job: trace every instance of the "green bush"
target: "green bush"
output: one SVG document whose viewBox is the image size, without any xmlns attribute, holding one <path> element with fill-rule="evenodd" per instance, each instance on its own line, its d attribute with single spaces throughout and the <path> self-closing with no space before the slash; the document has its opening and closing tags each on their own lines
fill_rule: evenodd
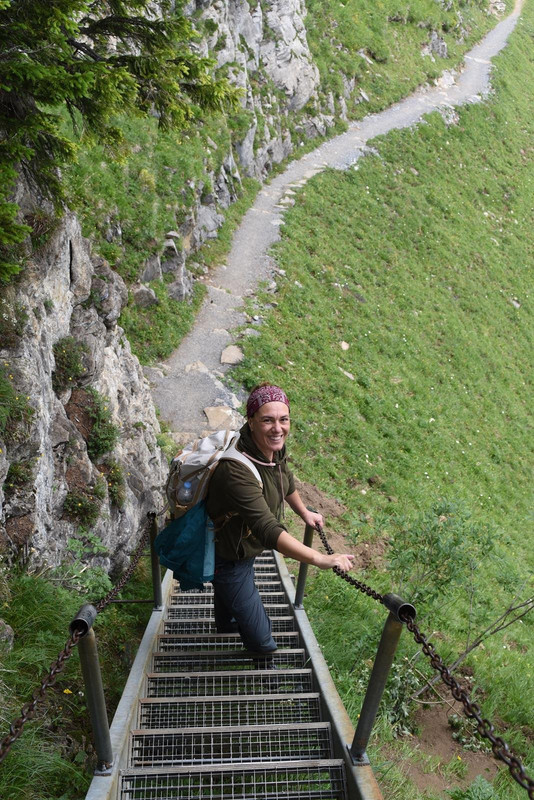
<svg viewBox="0 0 534 800">
<path fill-rule="evenodd" d="M 89 568 L 82 561 L 92 551 L 102 553 L 102 543 L 90 533 L 80 532 L 70 542 L 73 563 L 41 576 L 12 571 L 6 579 L 0 562 L 0 597 L 11 602 L 2 608 L 2 616 L 15 632 L 14 650 L 1 654 L 0 691 L 2 695 L 3 729 L 20 714 L 20 707 L 27 702 L 64 645 L 68 635 L 68 624 L 83 602 L 93 602 L 106 594 L 110 586 L 109 576 L 100 569 Z M 20 739 L 13 745 L 0 770 L 0 797 L 12 800 L 77 800 L 85 796 L 95 766 L 93 749 L 88 745 L 93 739 L 78 657 L 75 653 L 58 677 L 56 686 L 48 690 L 43 701 L 39 703 L 35 719 L 27 723 Z M 149 604 L 133 603 L 119 606 L 112 605 L 99 615 L 95 625 L 108 714 L 112 716 L 119 700 L 139 641 L 150 614 Z M 133 576 L 121 593 L 122 598 L 150 597 L 151 579 L 149 567 L 142 558 Z"/>
<path fill-rule="evenodd" d="M 110 452 L 113 448 L 119 437 L 119 429 L 112 421 L 111 412 L 109 408 L 109 399 L 101 395 L 94 387 L 87 390 L 90 397 L 90 403 L 87 410 L 92 422 L 91 430 L 87 444 L 87 450 L 91 459 L 95 460 L 104 454 Z"/>
<path fill-rule="evenodd" d="M 108 492 L 111 502 L 119 508 L 123 507 L 126 497 L 126 483 L 124 474 L 124 470 L 121 464 L 114 460 L 107 460 L 103 466 L 104 475 L 107 482 Z"/>
<path fill-rule="evenodd" d="M 9 365 L 6 361 L 4 366 L 0 368 L 0 437 L 8 439 L 16 439 L 20 425 L 25 422 L 29 422 L 34 412 L 33 408 L 28 403 L 29 398 L 18 392 L 14 384 L 15 378 L 13 373 L 9 372 Z"/>
<path fill-rule="evenodd" d="M 28 314 L 23 304 L 17 301 L 11 302 L 4 296 L 0 300 L 0 347 L 9 349 L 17 346 L 24 331 L 25 325 L 28 319 Z"/>
<path fill-rule="evenodd" d="M 10 87 L 0 95 L 0 281 L 6 282 L 21 269 L 21 244 L 33 230 L 39 245 L 49 229 L 42 212 L 35 212 L 29 226 L 20 224 L 12 195 L 17 175 L 16 165 L 60 208 L 65 189 L 58 168 L 76 159 L 77 147 L 72 140 L 72 128 L 83 130 L 84 138 L 94 137 L 117 156 L 124 142 L 121 127 L 115 121 L 120 113 L 149 118 L 157 113 L 160 128 L 182 128 L 207 112 L 236 106 L 238 93 L 228 82 L 213 75 L 211 62 L 192 50 L 189 44 L 195 37 L 191 23 L 176 4 L 165 0 L 158 5 L 158 16 L 148 12 L 150 0 L 124 0 L 118 4 L 93 3 L 88 0 L 67 0 L 59 5 L 43 0 L 0 0 L 0 85 Z M 61 111 L 68 112 L 71 129 L 68 134 L 62 129 Z"/>
<path fill-rule="evenodd" d="M 472 521 L 468 512 L 449 502 L 441 501 L 434 505 L 430 511 L 420 514 L 413 518 L 401 518 L 393 521 L 394 528 L 390 546 L 390 564 L 392 576 L 399 581 L 399 593 L 414 603 L 429 603 L 439 597 L 443 598 L 452 585 L 462 584 L 476 571 L 482 559 L 490 555 L 494 542 L 488 527 Z"/>
<path fill-rule="evenodd" d="M 3 491 L 7 497 L 30 482 L 33 476 L 33 468 L 34 462 L 32 458 L 27 460 L 13 461 L 9 467 L 3 487 Z"/>
<path fill-rule="evenodd" d="M 90 528 L 95 524 L 99 516 L 102 502 L 101 490 L 96 486 L 92 488 L 88 487 L 87 491 L 77 489 L 68 492 L 63 505 L 63 514 L 70 519 Z"/>
<path fill-rule="evenodd" d="M 485 780 L 482 776 L 478 775 L 467 789 L 457 788 L 448 792 L 452 800 L 495 800 L 496 795 L 492 786 L 489 782 Z"/>
<path fill-rule="evenodd" d="M 83 343 L 78 341 L 71 336 L 67 336 L 57 341 L 53 346 L 53 350 L 55 361 L 55 369 L 52 375 L 52 384 L 55 392 L 59 394 L 68 387 L 74 387 L 79 379 L 85 374 L 86 370 L 83 364 L 83 355 L 87 352 L 87 348 Z"/>
</svg>

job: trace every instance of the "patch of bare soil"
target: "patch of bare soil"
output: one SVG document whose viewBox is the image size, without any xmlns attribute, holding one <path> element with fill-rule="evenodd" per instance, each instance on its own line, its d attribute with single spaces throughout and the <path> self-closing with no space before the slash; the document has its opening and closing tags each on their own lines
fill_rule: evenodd
<svg viewBox="0 0 534 800">
<path fill-rule="evenodd" d="M 310 506 L 322 514 L 325 520 L 325 531 L 328 541 L 334 552 L 349 553 L 355 555 L 355 569 L 366 569 L 370 567 L 380 567 L 387 544 L 387 541 L 381 539 L 370 542 L 364 542 L 356 544 L 351 543 L 342 533 L 328 531 L 328 519 L 337 517 L 345 513 L 346 509 L 339 501 L 326 495 L 313 485 L 296 480 L 296 487 L 305 505 Z M 322 550 L 324 549 L 317 534 L 313 543 L 315 548 Z M 298 526 L 304 528 L 304 524 L 299 521 Z"/>
<path fill-rule="evenodd" d="M 66 413 L 69 419 L 77 428 L 85 441 L 88 441 L 93 425 L 92 419 L 88 412 L 88 408 L 90 405 L 90 397 L 87 391 L 83 389 L 74 389 L 71 394 L 69 401 L 65 407 Z"/>
<path fill-rule="evenodd" d="M 416 747 L 418 755 L 405 759 L 392 749 L 388 752 L 388 756 L 394 761 L 402 772 L 410 778 L 420 791 L 426 791 L 450 800 L 450 795 L 446 794 L 446 790 L 458 787 L 467 788 L 479 774 L 491 783 L 499 769 L 499 765 L 491 753 L 467 750 L 452 738 L 452 731 L 447 718 L 452 714 L 462 716 L 462 706 L 451 698 L 450 702 L 429 707 L 423 707 L 415 714 L 420 734 L 415 738 L 410 740 L 410 745 Z"/>
<path fill-rule="evenodd" d="M 17 549 L 22 547 L 29 542 L 33 534 L 35 527 L 35 522 L 32 514 L 21 516 L 14 516 L 9 518 L 6 522 L 5 528 L 6 536 L 6 543 L 10 544 Z M 0 543 L 2 543 L 3 536 L 0 532 Z"/>
<path fill-rule="evenodd" d="M 295 480 L 295 485 L 298 492 L 305 505 L 310 507 L 322 514 L 324 518 L 341 516 L 347 510 L 345 506 L 335 499 L 327 496 L 316 487 L 308 483 Z"/>
</svg>

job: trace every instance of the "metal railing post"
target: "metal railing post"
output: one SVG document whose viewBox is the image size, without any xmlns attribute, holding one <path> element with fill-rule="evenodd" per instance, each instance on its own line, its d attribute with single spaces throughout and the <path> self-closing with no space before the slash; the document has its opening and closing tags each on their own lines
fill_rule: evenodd
<svg viewBox="0 0 534 800">
<path fill-rule="evenodd" d="M 384 595 L 384 604 L 390 612 L 384 626 L 363 704 L 352 744 L 348 750 L 354 764 L 359 765 L 369 764 L 366 752 L 367 747 L 380 702 L 393 661 L 403 627 L 402 618 L 407 615 L 413 619 L 416 615 L 415 607 L 393 594 Z"/>
<path fill-rule="evenodd" d="M 161 610 L 163 605 L 161 574 L 159 559 L 154 547 L 154 543 L 158 532 L 157 518 L 155 514 L 152 517 L 150 528 L 150 549 L 153 591 L 154 606 L 154 610 Z"/>
<path fill-rule="evenodd" d="M 294 607 L 301 609 L 303 606 L 303 600 L 308 569 L 308 564 L 301 562 L 298 574 L 294 603 Z M 303 542 L 306 546 L 311 547 L 313 543 L 314 528 L 306 524 Z"/>
<path fill-rule="evenodd" d="M 81 668 L 85 686 L 86 701 L 90 716 L 97 756 L 97 765 L 94 775 L 110 775 L 113 762 L 113 755 L 104 693 L 95 635 L 92 626 L 97 613 L 96 608 L 90 604 L 81 608 L 77 616 L 70 626 L 71 632 L 76 629 L 82 633 L 78 643 Z"/>
</svg>

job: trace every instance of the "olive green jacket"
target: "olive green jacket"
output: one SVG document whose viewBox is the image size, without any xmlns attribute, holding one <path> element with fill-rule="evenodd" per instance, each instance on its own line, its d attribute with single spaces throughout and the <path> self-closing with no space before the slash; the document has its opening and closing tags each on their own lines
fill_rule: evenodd
<svg viewBox="0 0 534 800">
<path fill-rule="evenodd" d="M 216 553 L 223 558 L 234 561 L 259 555 L 263 550 L 276 548 L 277 538 L 286 527 L 280 522 L 283 515 L 284 498 L 295 491 L 294 479 L 286 464 L 285 446 L 280 452 L 274 453 L 274 466 L 269 466 L 265 457 L 253 442 L 247 422 L 241 429 L 237 448 L 257 459 L 253 463 L 260 474 L 263 484 L 263 491 L 251 470 L 241 462 L 221 459 L 211 478 L 206 501 L 207 512 L 215 524 Z"/>
</svg>

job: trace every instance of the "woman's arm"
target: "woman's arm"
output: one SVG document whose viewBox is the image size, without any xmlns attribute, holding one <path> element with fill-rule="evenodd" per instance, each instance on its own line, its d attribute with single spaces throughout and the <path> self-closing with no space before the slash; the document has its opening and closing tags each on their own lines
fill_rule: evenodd
<svg viewBox="0 0 534 800">
<path fill-rule="evenodd" d="M 309 511 L 304 504 L 297 490 L 286 496 L 285 500 L 286 500 L 294 512 L 300 516 L 306 524 L 316 529 L 323 528 L 324 522 L 322 515 L 318 513 Z"/>
<path fill-rule="evenodd" d="M 282 531 L 277 539 L 276 548 L 282 555 L 295 559 L 301 562 L 317 566 L 322 569 L 329 569 L 334 567 L 338 567 L 347 573 L 353 567 L 354 555 L 342 554 L 325 555 L 303 544 L 298 540 L 286 531 Z"/>
</svg>

